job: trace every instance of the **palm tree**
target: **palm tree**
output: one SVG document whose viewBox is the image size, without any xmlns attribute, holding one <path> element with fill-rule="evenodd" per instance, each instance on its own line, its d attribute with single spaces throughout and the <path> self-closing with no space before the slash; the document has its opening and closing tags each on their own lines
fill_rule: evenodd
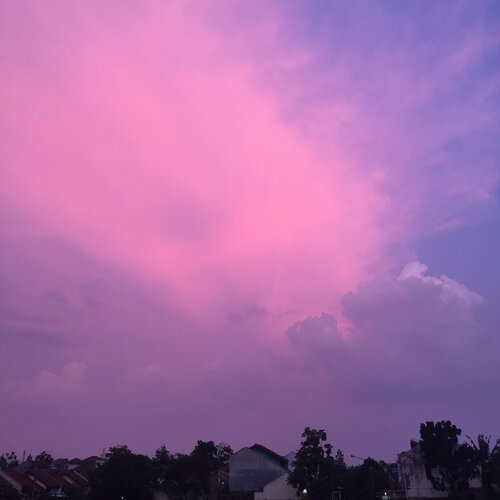
<svg viewBox="0 0 500 500">
<path fill-rule="evenodd" d="M 474 450 L 477 464 L 479 468 L 483 497 L 487 500 L 500 498 L 500 439 L 498 439 L 494 446 L 490 449 L 490 442 L 491 436 L 486 437 L 479 433 L 476 444 L 469 436 L 467 436 Z"/>
</svg>

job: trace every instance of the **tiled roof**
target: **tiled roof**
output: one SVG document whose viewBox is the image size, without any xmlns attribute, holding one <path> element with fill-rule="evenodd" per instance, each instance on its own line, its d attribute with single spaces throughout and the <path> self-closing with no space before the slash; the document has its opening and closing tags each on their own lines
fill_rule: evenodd
<svg viewBox="0 0 500 500">
<path fill-rule="evenodd" d="M 6 496 L 10 496 L 15 497 L 17 493 L 16 494 L 17 491 L 13 485 L 3 477 L 1 475 L 0 477 L 0 498 L 2 495 Z"/>
<path fill-rule="evenodd" d="M 11 483 L 4 478 L 5 477 L 0 476 L 0 487 L 12 486 L 11 485 Z"/>
<path fill-rule="evenodd" d="M 25 475 L 20 473 L 14 469 L 8 469 L 1 471 L 10 478 L 16 483 L 21 486 L 22 491 L 26 493 L 39 492 L 44 489 L 41 487 L 34 481 Z"/>
<path fill-rule="evenodd" d="M 56 472 L 49 470 L 32 470 L 27 473 L 34 475 L 36 479 L 45 485 L 50 488 L 55 487 L 63 486 L 68 483 L 60 476 Z"/>
<path fill-rule="evenodd" d="M 87 471 L 85 469 L 81 469 L 80 467 L 74 470 L 74 471 L 83 477 L 84 477 L 88 482 L 89 478 Z"/>
<path fill-rule="evenodd" d="M 81 486 L 85 486 L 88 485 L 88 477 L 87 477 L 82 473 L 77 472 L 73 470 L 64 473 L 62 477 L 68 478 L 76 483 Z"/>
<path fill-rule="evenodd" d="M 9 476 L 15 481 L 23 487 L 28 486 L 32 486 L 34 481 L 30 479 L 26 476 L 18 472 L 17 470 L 13 469 L 7 469 L 3 471 L 3 472 Z"/>
</svg>

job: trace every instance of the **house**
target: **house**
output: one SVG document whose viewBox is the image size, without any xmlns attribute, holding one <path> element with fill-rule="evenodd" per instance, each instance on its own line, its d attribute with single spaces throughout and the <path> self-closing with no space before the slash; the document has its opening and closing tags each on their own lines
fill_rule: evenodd
<svg viewBox="0 0 500 500">
<path fill-rule="evenodd" d="M 259 491 L 254 493 L 254 500 L 297 500 L 296 489 L 288 483 L 289 472 L 286 472 L 264 486 Z"/>
<path fill-rule="evenodd" d="M 56 471 L 60 473 L 67 470 L 69 466 L 69 460 L 65 458 L 61 458 L 63 459 L 57 459 L 52 462 L 49 467 L 51 469 Z"/>
<path fill-rule="evenodd" d="M 77 470 L 80 472 L 88 473 L 89 471 L 94 470 L 99 466 L 105 463 L 106 459 L 98 456 L 91 456 L 84 459 L 80 459 L 76 458 L 69 460 L 69 470 Z"/>
<path fill-rule="evenodd" d="M 68 470 L 72 470 L 78 468 L 83 462 L 84 461 L 76 457 L 68 461 Z"/>
<path fill-rule="evenodd" d="M 79 472 L 76 470 L 68 470 L 62 474 L 63 479 L 68 483 L 77 488 L 86 488 L 89 484 L 88 476 L 85 473 Z"/>
<path fill-rule="evenodd" d="M 33 461 L 27 461 L 14 468 L 0 469 L 0 499 L 15 498 L 34 499 L 41 495 L 53 497 L 64 497 L 74 494 L 76 490 L 83 490 L 84 493 L 89 491 L 89 478 L 86 471 L 95 468 L 103 459 L 96 457 L 90 457 L 84 460 L 75 459 L 70 461 L 66 459 L 59 459 L 42 468 L 34 467 Z"/>
<path fill-rule="evenodd" d="M 231 456 L 229 463 L 229 487 L 231 491 L 263 492 L 264 487 L 281 476 L 288 473 L 288 460 L 280 455 L 259 444 L 255 444 L 252 446 L 243 448 Z"/>
<path fill-rule="evenodd" d="M 427 477 L 421 447 L 417 441 L 412 440 L 410 444 L 411 446 L 410 450 L 398 454 L 397 464 L 398 468 L 399 483 L 402 490 L 402 496 L 408 500 L 419 499 L 435 499 L 448 497 L 448 492 L 434 489 L 431 482 Z M 480 478 L 475 478 L 470 481 L 470 489 L 476 489 L 481 487 Z"/>
<path fill-rule="evenodd" d="M 84 473 L 76 470 L 69 470 L 61 474 L 63 478 L 68 485 L 64 489 L 65 493 L 71 494 L 78 490 L 83 491 L 86 495 L 90 489 L 88 476 Z"/>
<path fill-rule="evenodd" d="M 229 466 L 227 465 L 220 469 L 215 473 L 216 488 L 218 492 L 223 492 L 229 489 Z"/>
<path fill-rule="evenodd" d="M 14 486 L 6 479 L 2 476 L 0 476 L 0 498 L 3 499 L 19 498 L 18 493 L 18 492 Z"/>
<path fill-rule="evenodd" d="M 30 480 L 34 481 L 45 492 L 52 497 L 61 497 L 65 496 L 65 488 L 72 485 L 56 472 L 51 470 L 43 469 L 36 470 L 28 471 L 26 475 Z"/>
<path fill-rule="evenodd" d="M 30 479 L 25 475 L 19 472 L 13 468 L 9 468 L 11 469 L 0 470 L 0 477 L 6 480 L 15 490 L 19 496 L 27 498 L 31 498 L 35 494 L 40 493 L 44 489 L 39 485 L 38 485 L 34 479 Z"/>
</svg>

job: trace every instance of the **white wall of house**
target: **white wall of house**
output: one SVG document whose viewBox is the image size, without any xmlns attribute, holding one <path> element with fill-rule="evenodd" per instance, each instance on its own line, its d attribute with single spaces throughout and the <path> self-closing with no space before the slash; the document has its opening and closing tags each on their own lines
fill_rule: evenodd
<svg viewBox="0 0 500 500">
<path fill-rule="evenodd" d="M 427 498 L 443 498 L 448 496 L 447 491 L 439 491 L 434 489 L 431 483 L 427 478 L 424 465 L 422 453 L 419 444 L 409 450 L 398 455 L 398 465 L 400 476 L 400 483 L 406 487 L 407 495 L 409 499 Z M 470 488 L 481 488 L 481 483 L 480 478 L 476 477 L 469 482 Z"/>
<path fill-rule="evenodd" d="M 435 490 L 426 475 L 422 454 L 419 446 L 415 446 L 409 450 L 398 455 L 398 462 L 399 472 L 401 476 L 400 482 L 404 487 L 407 493 L 408 498 L 444 498 L 448 496 L 447 492 Z"/>
<path fill-rule="evenodd" d="M 262 487 L 283 474 L 287 470 L 265 456 L 247 447 L 244 447 L 230 457 L 229 464 L 229 480 L 230 490 L 235 491 L 257 491 Z"/>
<path fill-rule="evenodd" d="M 296 491 L 287 481 L 289 474 L 285 473 L 280 476 L 263 487 L 263 491 L 254 493 L 254 500 L 297 500 Z"/>
</svg>

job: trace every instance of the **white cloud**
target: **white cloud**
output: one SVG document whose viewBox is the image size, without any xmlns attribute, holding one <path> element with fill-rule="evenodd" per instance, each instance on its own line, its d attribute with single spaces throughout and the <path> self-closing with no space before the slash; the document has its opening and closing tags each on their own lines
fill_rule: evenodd
<svg viewBox="0 0 500 500">
<path fill-rule="evenodd" d="M 357 291 L 346 294 L 342 300 L 343 315 L 350 327 L 350 336 L 343 336 L 338 332 L 335 318 L 328 314 L 308 318 L 291 326 L 287 331 L 290 342 L 298 351 L 305 365 L 324 370 L 334 387 L 348 397 L 397 404 L 410 401 L 451 400 L 457 401 L 464 397 L 464 391 L 468 391 L 468 398 L 474 398 L 479 394 L 476 388 L 481 387 L 481 394 L 494 394 L 493 382 L 498 375 L 493 353 L 498 350 L 498 339 L 491 334 L 492 328 L 481 317 L 481 307 L 485 302 L 480 295 L 447 276 L 435 277 L 426 275 L 427 266 L 419 262 L 412 262 L 403 269 L 397 278 L 379 279 L 364 283 Z M 476 367 L 472 371 L 466 367 Z"/>
<path fill-rule="evenodd" d="M 402 281 L 414 278 L 420 280 L 424 283 L 434 285 L 440 288 L 440 298 L 445 302 L 459 301 L 464 305 L 471 307 L 475 307 L 483 303 L 484 299 L 476 292 L 470 290 L 464 285 L 442 274 L 439 278 L 424 275 L 428 269 L 426 265 L 417 261 L 413 261 L 405 266 L 399 275 L 396 281 Z"/>
<path fill-rule="evenodd" d="M 20 397 L 25 397 L 46 398 L 48 399 L 71 396 L 80 393 L 83 388 L 88 368 L 86 364 L 78 361 L 71 361 L 63 367 L 60 373 L 44 370 L 40 372 L 31 380 L 23 380 L 17 383 L 7 383 L 6 386 L 9 391 Z"/>
</svg>

